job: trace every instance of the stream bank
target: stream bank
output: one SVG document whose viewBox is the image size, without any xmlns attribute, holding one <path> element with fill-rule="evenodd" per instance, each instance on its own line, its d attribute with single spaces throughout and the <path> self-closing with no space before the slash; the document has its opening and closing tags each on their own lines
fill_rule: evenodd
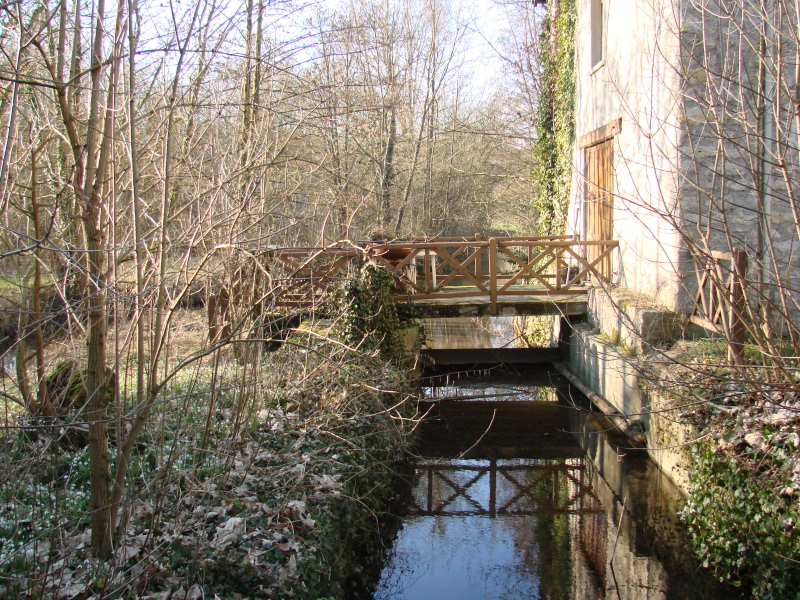
<svg viewBox="0 0 800 600">
<path fill-rule="evenodd" d="M 87 500 L 88 452 L 84 449 L 67 449 L 35 430 L 1 440 L 0 469 L 7 476 L 0 486 L 0 598 L 197 600 L 217 597 L 229 600 L 264 598 L 344 598 L 375 580 L 362 557 L 381 555 L 383 523 L 388 522 L 399 491 L 393 480 L 413 436 L 415 403 L 410 401 L 407 376 L 383 359 L 297 332 L 292 343 L 267 356 L 247 386 L 241 376 L 254 366 L 240 364 L 230 352 L 220 355 L 213 395 L 207 387 L 207 372 L 201 370 L 191 384 L 172 387 L 165 392 L 169 420 L 165 429 L 146 430 L 133 458 L 131 492 L 126 499 L 118 542 L 110 561 L 92 558 L 85 512 Z"/>
<path fill-rule="evenodd" d="M 716 577 L 751 591 L 752 599 L 800 599 L 800 398 L 797 391 L 797 359 L 791 345 L 782 346 L 778 336 L 772 341 L 790 355 L 774 362 L 776 354 L 748 346 L 743 366 L 731 366 L 726 342 L 686 323 L 685 315 L 642 304 L 635 294 L 621 290 L 589 290 L 589 313 L 586 323 L 574 323 L 564 337 L 569 353 L 569 369 L 629 421 L 639 420 L 650 457 L 688 498 L 684 515 L 695 552 Z"/>
</svg>

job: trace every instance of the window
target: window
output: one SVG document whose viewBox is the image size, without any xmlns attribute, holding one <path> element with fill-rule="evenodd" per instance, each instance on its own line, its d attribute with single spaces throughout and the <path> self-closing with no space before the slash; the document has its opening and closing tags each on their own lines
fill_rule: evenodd
<svg viewBox="0 0 800 600">
<path fill-rule="evenodd" d="M 607 0 L 590 0 L 591 38 L 591 67 L 594 68 L 600 64 L 604 58 L 604 52 L 605 38 L 604 34 L 605 12 Z"/>
</svg>

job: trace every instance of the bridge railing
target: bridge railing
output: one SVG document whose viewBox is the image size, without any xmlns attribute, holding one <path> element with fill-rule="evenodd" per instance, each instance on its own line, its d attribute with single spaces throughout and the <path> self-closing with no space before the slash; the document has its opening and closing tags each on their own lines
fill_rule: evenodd
<svg viewBox="0 0 800 600">
<path fill-rule="evenodd" d="M 501 237 L 475 238 L 450 238 L 355 244 L 349 247 L 276 249 L 269 252 L 273 259 L 272 275 L 274 283 L 280 287 L 279 304 L 307 306 L 324 302 L 339 282 L 363 262 L 370 261 L 384 266 L 394 274 L 396 279 L 397 300 L 402 301 L 431 299 L 484 297 L 490 300 L 495 313 L 498 296 L 510 295 L 584 294 L 587 281 L 607 282 L 611 275 L 608 271 L 609 259 L 618 242 L 613 240 L 585 241 L 568 236 L 532 237 Z"/>
<path fill-rule="evenodd" d="M 365 251 L 359 247 L 346 248 L 283 248 L 271 250 L 265 253 L 270 260 L 269 268 L 277 306 L 307 307 L 320 305 L 329 300 L 332 294 L 342 282 L 348 278 L 365 259 Z"/>
</svg>

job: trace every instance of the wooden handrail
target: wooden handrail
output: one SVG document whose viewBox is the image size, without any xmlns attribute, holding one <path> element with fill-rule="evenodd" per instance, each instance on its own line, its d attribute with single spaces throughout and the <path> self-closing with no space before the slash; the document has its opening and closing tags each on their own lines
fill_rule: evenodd
<svg viewBox="0 0 800 600">
<path fill-rule="evenodd" d="M 371 243 L 363 246 L 312 248 L 273 248 L 264 253 L 273 259 L 270 271 L 273 282 L 283 282 L 284 289 L 280 291 L 278 303 L 303 304 L 316 304 L 323 301 L 353 266 L 368 261 L 384 266 L 395 275 L 398 302 L 442 298 L 486 297 L 492 304 L 492 314 L 497 314 L 499 295 L 516 295 L 580 294 L 585 292 L 584 281 L 589 277 L 598 281 L 609 281 L 610 273 L 600 272 L 618 243 L 614 240 L 586 241 L 576 239 L 572 236 L 518 237 L 493 237 L 486 239 L 478 235 L 473 238 L 449 238 Z M 586 259 L 588 247 L 600 247 L 591 253 L 592 259 Z"/>
</svg>

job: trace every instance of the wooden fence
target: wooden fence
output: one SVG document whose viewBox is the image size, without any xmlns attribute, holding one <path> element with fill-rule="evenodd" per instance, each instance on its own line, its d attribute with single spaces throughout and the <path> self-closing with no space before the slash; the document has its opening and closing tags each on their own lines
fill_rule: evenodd
<svg viewBox="0 0 800 600">
<path fill-rule="evenodd" d="M 472 238 L 440 238 L 397 242 L 353 244 L 349 247 L 305 248 L 283 248 L 269 251 L 271 277 L 277 289 L 278 306 L 312 306 L 325 302 L 339 283 L 367 260 L 388 268 L 395 276 L 398 301 L 456 298 L 485 298 L 492 303 L 492 312 L 496 313 L 498 297 L 512 295 L 563 295 L 584 293 L 587 281 L 606 282 L 610 279 L 610 256 L 619 243 L 611 240 L 583 241 L 570 236 L 530 237 L 486 237 L 476 236 Z"/>
<path fill-rule="evenodd" d="M 735 250 L 731 252 L 715 252 L 696 258 L 698 282 L 698 287 L 692 312 L 690 316 L 690 321 L 708 330 L 722 335 L 728 341 L 728 360 L 733 364 L 743 364 L 745 333 L 744 317 L 746 308 L 746 298 L 743 285 L 746 278 L 748 263 L 747 255 L 743 251 Z"/>
</svg>

